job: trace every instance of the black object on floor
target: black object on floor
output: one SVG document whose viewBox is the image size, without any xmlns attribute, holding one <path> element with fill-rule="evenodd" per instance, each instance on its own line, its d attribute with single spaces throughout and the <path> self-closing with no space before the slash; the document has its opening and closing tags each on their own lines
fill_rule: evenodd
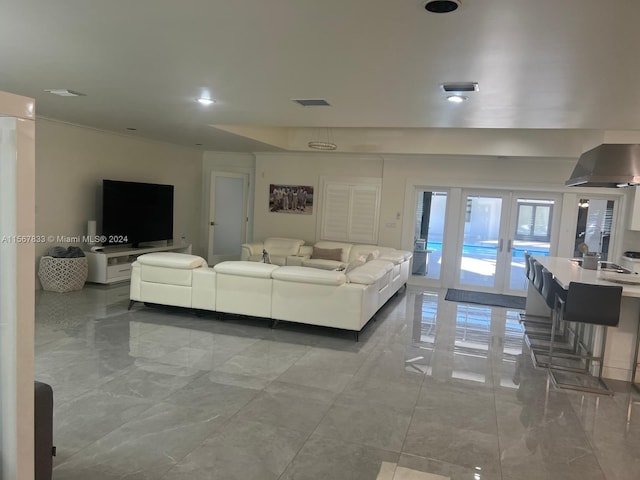
<svg viewBox="0 0 640 480">
<path fill-rule="evenodd" d="M 448 289 L 444 300 L 466 303 L 469 303 L 501 307 L 524 310 L 526 305 L 526 298 L 517 296 L 470 291 L 454 289 Z"/>
<path fill-rule="evenodd" d="M 34 420 L 35 431 L 34 459 L 35 480 L 51 480 L 53 463 L 52 455 L 55 455 L 55 448 L 53 445 L 53 392 L 51 386 L 41 382 L 35 381 Z"/>
</svg>

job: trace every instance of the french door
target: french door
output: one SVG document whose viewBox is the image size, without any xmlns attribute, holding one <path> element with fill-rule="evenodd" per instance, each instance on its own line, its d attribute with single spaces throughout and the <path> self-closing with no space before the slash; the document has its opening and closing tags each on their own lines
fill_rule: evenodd
<svg viewBox="0 0 640 480">
<path fill-rule="evenodd" d="M 555 252 L 555 241 L 557 237 L 560 198 L 556 195 L 515 192 L 464 190 L 462 196 L 460 235 L 458 242 L 458 265 L 457 286 L 467 289 L 521 295 L 526 292 L 527 283 L 525 273 L 524 252 L 529 251 L 532 255 L 545 256 Z"/>
</svg>

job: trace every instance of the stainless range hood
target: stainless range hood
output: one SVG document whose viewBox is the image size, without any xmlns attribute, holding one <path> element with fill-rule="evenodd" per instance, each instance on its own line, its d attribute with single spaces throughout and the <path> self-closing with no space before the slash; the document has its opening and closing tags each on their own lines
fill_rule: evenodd
<svg viewBox="0 0 640 480">
<path fill-rule="evenodd" d="M 595 187 L 623 187 L 635 185 L 640 185 L 640 145 L 616 144 L 603 144 L 582 154 L 569 180 L 564 183 L 568 186 Z"/>
</svg>

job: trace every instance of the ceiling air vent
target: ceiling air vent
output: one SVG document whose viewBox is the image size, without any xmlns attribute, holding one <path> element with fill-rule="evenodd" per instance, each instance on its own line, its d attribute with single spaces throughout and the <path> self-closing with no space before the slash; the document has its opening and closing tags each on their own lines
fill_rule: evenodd
<svg viewBox="0 0 640 480">
<path fill-rule="evenodd" d="M 302 106 L 308 107 L 309 106 L 330 106 L 329 102 L 323 99 L 292 99 L 293 102 L 297 103 Z"/>
<path fill-rule="evenodd" d="M 479 84 L 476 82 L 453 82 L 451 83 L 444 83 L 440 85 L 443 92 L 450 93 L 473 92 L 479 91 Z"/>
</svg>

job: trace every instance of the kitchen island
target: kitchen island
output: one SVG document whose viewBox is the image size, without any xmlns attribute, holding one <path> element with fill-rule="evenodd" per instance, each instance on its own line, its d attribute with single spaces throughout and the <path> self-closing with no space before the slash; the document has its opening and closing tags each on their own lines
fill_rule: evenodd
<svg viewBox="0 0 640 480">
<path fill-rule="evenodd" d="M 618 327 L 610 327 L 608 331 L 603 374 L 604 378 L 631 381 L 634 367 L 636 341 L 640 319 L 640 275 L 619 273 L 612 271 L 583 269 L 574 259 L 557 257 L 548 257 L 536 256 L 535 259 L 551 272 L 555 279 L 563 288 L 568 289 L 570 282 L 577 282 L 598 285 L 618 285 L 623 287 L 620 315 L 620 321 Z M 528 314 L 546 314 L 550 313 L 537 290 L 533 286 L 529 285 L 526 310 Z"/>
</svg>

